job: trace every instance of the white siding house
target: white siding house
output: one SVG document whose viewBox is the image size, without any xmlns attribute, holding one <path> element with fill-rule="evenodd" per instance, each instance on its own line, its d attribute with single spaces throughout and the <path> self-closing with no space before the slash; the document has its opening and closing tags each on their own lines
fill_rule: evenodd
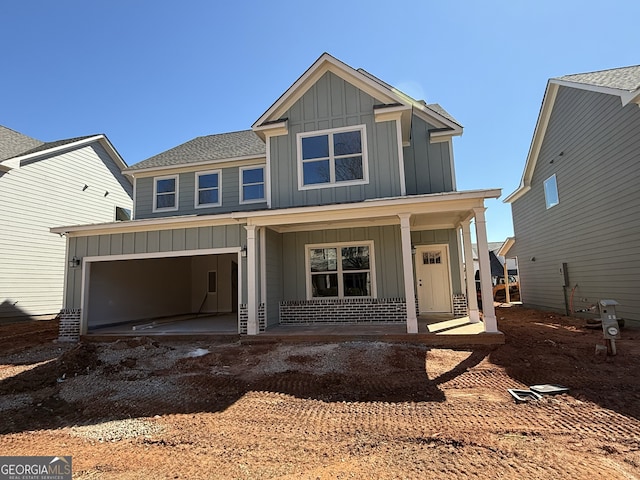
<svg viewBox="0 0 640 480">
<path fill-rule="evenodd" d="M 0 217 L 0 321 L 10 318 L 56 315 L 62 306 L 65 273 L 69 259 L 65 258 L 66 238 L 48 231 L 53 226 L 69 223 L 96 223 L 116 220 L 116 207 L 130 212 L 132 208 L 132 184 L 120 171 L 127 166 L 106 137 L 101 135 L 44 143 L 0 126 L 0 206 L 2 210 Z"/>
</svg>

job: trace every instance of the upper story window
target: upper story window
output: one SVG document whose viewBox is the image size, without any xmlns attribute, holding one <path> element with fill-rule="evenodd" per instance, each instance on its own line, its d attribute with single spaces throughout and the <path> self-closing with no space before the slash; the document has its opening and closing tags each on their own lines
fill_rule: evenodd
<svg viewBox="0 0 640 480">
<path fill-rule="evenodd" d="M 547 178 L 544 182 L 544 188 L 546 207 L 548 209 L 558 204 L 559 204 L 559 200 L 557 184 L 556 176 L 555 174 Z"/>
<path fill-rule="evenodd" d="M 262 166 L 258 167 L 244 167 L 240 169 L 240 190 L 241 194 L 240 203 L 248 203 L 261 202 L 265 201 L 265 168 Z"/>
<path fill-rule="evenodd" d="M 199 208 L 216 206 L 220 206 L 222 202 L 221 195 L 221 170 L 214 170 L 216 171 L 200 172 L 196 173 L 196 184 L 195 207 Z"/>
<path fill-rule="evenodd" d="M 311 245 L 307 247 L 307 263 L 308 267 L 307 280 L 308 298 L 332 297 L 336 298 L 353 297 L 370 297 L 375 296 L 373 268 L 373 242 L 361 242 L 350 244 L 318 245 Z"/>
<path fill-rule="evenodd" d="M 178 209 L 178 178 L 177 174 L 172 176 L 154 177 L 154 206 L 153 211 L 169 211 Z"/>
<path fill-rule="evenodd" d="M 336 129 L 301 133 L 297 134 L 298 150 L 298 176 L 300 189 L 322 188 L 324 187 L 368 183 L 368 168 L 366 146 L 366 134 L 365 125 L 354 126 Z"/>
</svg>

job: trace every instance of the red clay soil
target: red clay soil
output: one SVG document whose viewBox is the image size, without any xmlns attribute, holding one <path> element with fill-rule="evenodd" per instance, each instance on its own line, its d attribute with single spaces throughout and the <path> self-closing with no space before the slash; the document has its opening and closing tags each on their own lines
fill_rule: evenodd
<svg viewBox="0 0 640 480">
<path fill-rule="evenodd" d="M 497 309 L 499 327 L 506 335 L 505 346 L 445 349 L 410 343 L 356 342 L 325 344 L 233 344 L 141 338 L 131 338 L 109 343 L 55 344 L 56 322 L 0 326 L 0 455 L 72 455 L 75 479 L 134 479 L 147 478 L 205 479 L 212 478 L 266 479 L 394 478 L 640 479 L 640 328 L 627 326 L 617 344 L 617 356 L 596 353 L 596 344 L 604 345 L 601 330 L 588 329 L 584 320 L 514 307 Z M 517 404 L 506 389 L 525 389 L 534 384 L 560 384 L 570 388 L 569 393 Z"/>
</svg>

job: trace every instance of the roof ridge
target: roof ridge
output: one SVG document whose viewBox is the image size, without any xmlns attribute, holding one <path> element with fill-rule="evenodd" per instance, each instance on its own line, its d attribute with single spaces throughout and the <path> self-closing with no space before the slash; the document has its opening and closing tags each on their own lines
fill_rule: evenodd
<svg viewBox="0 0 640 480">
<path fill-rule="evenodd" d="M 566 77 L 574 76 L 579 75 L 584 75 L 600 73 L 606 72 L 610 72 L 618 70 L 633 68 L 637 68 L 640 67 L 640 64 L 636 65 L 632 65 L 620 67 L 611 68 L 607 69 L 603 69 L 592 71 L 581 72 L 570 74 L 566 74 L 559 77 L 552 77 L 555 79 L 560 79 Z"/>
</svg>

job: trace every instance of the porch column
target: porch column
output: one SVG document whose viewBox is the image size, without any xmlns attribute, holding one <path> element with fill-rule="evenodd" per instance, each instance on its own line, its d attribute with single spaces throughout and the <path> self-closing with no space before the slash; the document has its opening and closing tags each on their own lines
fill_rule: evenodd
<svg viewBox="0 0 640 480">
<path fill-rule="evenodd" d="M 475 215 L 476 235 L 480 273 L 480 281 L 483 309 L 483 316 L 485 331 L 491 333 L 498 332 L 494 306 L 493 305 L 493 296 L 489 255 L 487 240 L 486 225 L 484 212 L 485 208 L 474 208 Z"/>
<path fill-rule="evenodd" d="M 401 230 L 401 241 L 403 265 L 404 280 L 406 304 L 407 322 L 407 333 L 418 333 L 418 327 L 416 307 L 415 287 L 414 279 L 411 241 L 410 226 L 410 214 L 399 214 Z"/>
<path fill-rule="evenodd" d="M 248 316 L 247 325 L 247 335 L 255 335 L 259 334 L 258 319 L 257 278 L 256 259 L 256 225 L 247 225 L 245 228 L 247 232 L 247 312 Z"/>
<path fill-rule="evenodd" d="M 479 312 L 477 300 L 474 272 L 473 255 L 470 231 L 470 220 L 467 220 L 461 223 L 463 239 L 463 245 L 465 264 L 465 271 L 467 295 L 467 300 L 470 322 L 475 323 L 480 322 Z"/>
</svg>

